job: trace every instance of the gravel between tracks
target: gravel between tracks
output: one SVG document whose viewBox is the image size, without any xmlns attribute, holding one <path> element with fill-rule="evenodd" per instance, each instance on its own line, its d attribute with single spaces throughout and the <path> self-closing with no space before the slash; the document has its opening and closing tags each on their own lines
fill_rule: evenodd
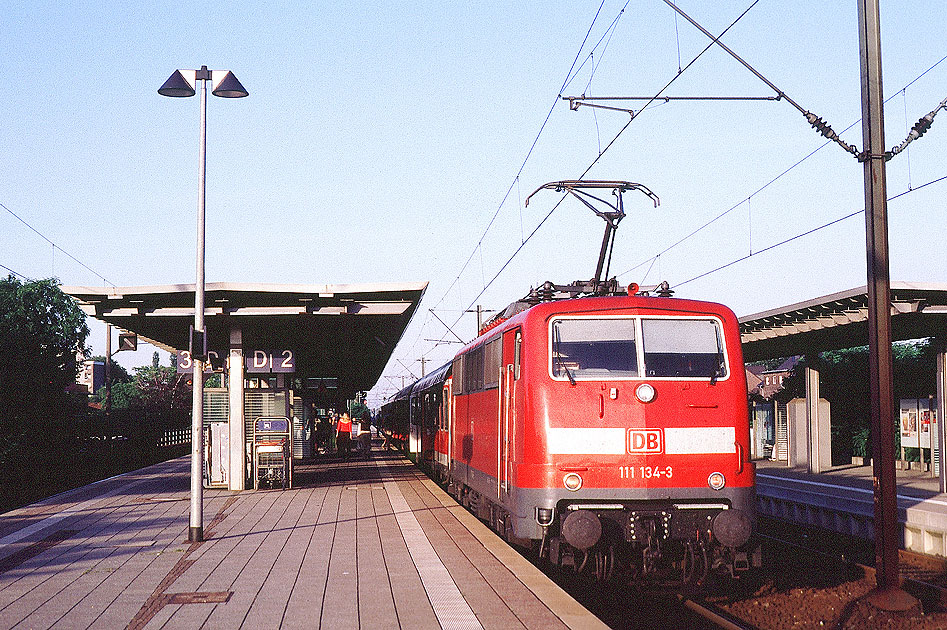
<svg viewBox="0 0 947 630">
<path fill-rule="evenodd" d="M 827 566 L 827 562 L 806 558 L 801 554 L 779 556 L 776 560 L 781 570 L 774 573 L 777 577 L 766 577 L 754 586 L 747 582 L 737 589 L 708 597 L 707 600 L 737 618 L 761 630 L 797 630 L 834 628 L 847 630 L 880 629 L 947 629 L 947 612 L 929 612 L 911 617 L 903 614 L 881 612 L 863 600 L 875 587 L 874 575 L 864 575 L 858 567 Z"/>
</svg>

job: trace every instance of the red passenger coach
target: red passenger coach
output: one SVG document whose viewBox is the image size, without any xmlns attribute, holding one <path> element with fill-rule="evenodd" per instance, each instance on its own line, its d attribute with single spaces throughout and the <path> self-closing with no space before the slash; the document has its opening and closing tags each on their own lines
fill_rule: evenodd
<svg viewBox="0 0 947 630">
<path fill-rule="evenodd" d="M 518 301 L 423 388 L 441 393 L 436 420 L 431 432 L 435 470 L 454 496 L 514 543 L 529 544 L 552 563 L 590 572 L 600 578 L 619 575 L 635 580 L 701 582 L 710 571 L 733 574 L 759 562 L 750 542 L 755 520 L 754 464 L 750 463 L 746 382 L 736 316 L 723 305 L 665 297 L 627 295 L 563 299 L 533 304 Z"/>
</svg>

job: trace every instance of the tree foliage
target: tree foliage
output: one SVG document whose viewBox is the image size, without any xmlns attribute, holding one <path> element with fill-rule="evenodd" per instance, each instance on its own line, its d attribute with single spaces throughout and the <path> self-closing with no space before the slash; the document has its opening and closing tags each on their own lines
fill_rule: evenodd
<svg viewBox="0 0 947 630">
<path fill-rule="evenodd" d="M 186 409 L 190 404 L 191 388 L 187 383 L 184 375 L 179 375 L 174 367 L 154 365 L 135 368 L 134 384 L 137 390 L 137 398 L 131 405 L 157 411 L 169 411 L 173 409 Z"/>
<path fill-rule="evenodd" d="M 84 315 L 71 298 L 61 291 L 56 279 L 21 282 L 11 275 L 0 282 L 0 433 L 7 437 L 21 434 L 25 431 L 63 423 L 74 406 L 67 391 L 75 382 L 77 371 L 76 353 L 84 350 L 89 331 Z"/>
<path fill-rule="evenodd" d="M 112 410 L 134 409 L 157 413 L 190 409 L 191 399 L 191 390 L 190 381 L 183 375 L 177 374 L 174 367 L 152 365 L 133 368 L 134 376 L 129 376 L 126 382 L 112 382 Z M 96 393 L 94 400 L 98 402 L 105 401 L 106 389 L 103 385 Z"/>
<path fill-rule="evenodd" d="M 817 368 L 820 374 L 820 396 L 831 403 L 833 449 L 851 449 L 858 454 L 870 454 L 870 420 L 871 412 L 869 382 L 868 346 L 825 352 L 814 358 L 808 357 L 796 367 L 792 374 L 784 383 L 784 389 L 776 395 L 782 401 L 805 396 L 805 368 L 807 364 Z M 936 393 L 935 374 L 936 345 L 927 340 L 892 343 L 894 403 L 903 398 L 925 398 Z"/>
</svg>

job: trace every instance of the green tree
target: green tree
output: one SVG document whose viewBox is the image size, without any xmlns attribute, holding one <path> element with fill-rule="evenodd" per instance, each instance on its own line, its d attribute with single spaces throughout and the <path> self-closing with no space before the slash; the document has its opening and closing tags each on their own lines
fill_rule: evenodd
<svg viewBox="0 0 947 630">
<path fill-rule="evenodd" d="M 112 409 L 123 409 L 129 407 L 137 391 L 133 384 L 133 377 L 123 366 L 113 361 L 111 365 L 112 397 Z M 91 401 L 104 405 L 107 394 L 107 387 L 103 386 L 94 392 L 90 398 Z M 107 361 L 104 355 L 93 356 L 91 360 L 104 363 Z"/>
<path fill-rule="evenodd" d="M 62 292 L 56 279 L 21 282 L 11 275 L 0 282 L 0 434 L 5 438 L 21 436 L 26 432 L 56 430 L 54 434 L 61 434 L 71 412 L 76 407 L 66 390 L 75 383 L 77 372 L 77 352 L 83 352 L 89 331 L 84 315 L 71 298 Z M 56 436 L 47 433 L 47 440 Z"/>
<path fill-rule="evenodd" d="M 820 395 L 831 403 L 834 458 L 838 461 L 846 461 L 852 453 L 871 455 L 870 432 L 870 407 L 868 346 L 824 352 L 815 358 L 809 357 L 807 361 L 814 361 L 820 373 Z M 935 366 L 936 346 L 927 340 L 892 343 L 894 396 L 896 401 L 901 398 L 923 398 L 935 393 Z M 805 361 L 797 365 L 791 377 L 785 381 L 783 390 L 776 397 L 784 401 L 805 396 L 804 375 Z M 892 418 L 891 423 L 896 423 L 898 418 Z"/>
<path fill-rule="evenodd" d="M 129 375 L 129 381 L 112 383 L 112 410 L 125 409 L 140 406 L 138 403 L 139 395 L 139 390 Z M 103 385 L 95 394 L 91 399 L 93 402 L 104 403 L 107 393 L 107 388 Z"/>
<path fill-rule="evenodd" d="M 134 406 L 154 411 L 169 411 L 173 409 L 187 409 L 190 401 L 191 389 L 187 382 L 186 376 L 177 373 L 175 368 L 166 366 L 155 365 L 134 368 L 135 374 L 134 382 L 138 393 Z"/>
</svg>

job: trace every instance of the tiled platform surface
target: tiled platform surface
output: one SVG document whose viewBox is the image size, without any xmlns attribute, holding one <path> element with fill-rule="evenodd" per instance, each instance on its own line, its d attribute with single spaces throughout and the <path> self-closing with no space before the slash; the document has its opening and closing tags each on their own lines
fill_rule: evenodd
<svg viewBox="0 0 947 630">
<path fill-rule="evenodd" d="M 188 544 L 189 459 L 179 459 L 94 484 L 0 516 L 0 628 L 314 628 L 339 629 L 412 628 L 602 628 L 606 627 L 401 457 L 376 451 L 373 459 L 350 462 L 328 461 L 297 467 L 294 490 L 229 491 L 204 490 L 204 543 Z"/>
</svg>

